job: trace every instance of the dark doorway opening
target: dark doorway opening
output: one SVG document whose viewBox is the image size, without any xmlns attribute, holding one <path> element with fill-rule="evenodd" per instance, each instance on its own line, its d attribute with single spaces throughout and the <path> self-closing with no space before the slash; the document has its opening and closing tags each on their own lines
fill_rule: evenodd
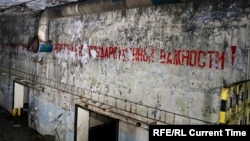
<svg viewBox="0 0 250 141">
<path fill-rule="evenodd" d="M 118 139 L 118 135 L 117 137 L 118 131 L 118 121 L 113 119 L 109 120 L 111 121 L 105 122 L 102 124 L 97 125 L 89 128 L 89 141 L 117 141 Z"/>
<path fill-rule="evenodd" d="M 75 118 L 75 132 L 74 141 L 118 141 L 119 124 L 119 120 L 111 117 L 107 116 L 91 111 L 85 109 L 78 105 L 76 105 L 76 108 L 75 113 L 76 111 Z"/>
</svg>

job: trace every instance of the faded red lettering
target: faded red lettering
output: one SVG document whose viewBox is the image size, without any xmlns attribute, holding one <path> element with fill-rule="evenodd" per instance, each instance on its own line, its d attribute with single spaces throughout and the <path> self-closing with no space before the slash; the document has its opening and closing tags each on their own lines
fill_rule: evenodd
<svg viewBox="0 0 250 141">
<path fill-rule="evenodd" d="M 224 64 L 225 54 L 223 51 L 221 55 L 220 56 L 219 52 L 216 52 L 216 65 L 217 63 L 216 69 L 220 68 L 219 67 L 219 63 L 221 63 L 220 66 L 221 69 L 224 69 Z"/>
<path fill-rule="evenodd" d="M 189 51 L 185 51 L 188 53 L 185 55 L 183 49 L 182 51 L 182 65 L 184 65 L 184 61 L 186 60 L 186 65 L 190 64 L 189 63 Z"/>
<path fill-rule="evenodd" d="M 155 49 L 153 48 L 151 48 L 151 54 L 149 58 L 149 61 L 154 62 L 154 57 Z"/>
<path fill-rule="evenodd" d="M 172 62 L 171 53 L 169 52 L 168 51 L 166 64 L 172 64 Z"/>
<path fill-rule="evenodd" d="M 181 61 L 180 56 L 182 50 L 174 50 L 174 60 L 173 64 L 180 65 L 181 65 Z"/>
<path fill-rule="evenodd" d="M 213 59 L 212 55 L 216 53 L 215 51 L 208 51 L 209 57 L 209 68 L 212 68 L 213 63 Z"/>
<path fill-rule="evenodd" d="M 109 47 L 108 49 L 109 55 L 109 59 L 113 53 L 113 47 Z"/>
<path fill-rule="evenodd" d="M 117 47 L 113 47 L 113 58 L 116 59 L 121 59 L 118 57 L 119 55 L 117 55 Z M 118 51 L 118 54 L 120 53 L 119 49 Z"/>
<path fill-rule="evenodd" d="M 105 53 L 104 58 L 110 58 L 109 53 L 109 49 L 105 47 L 104 46 Z"/>
<path fill-rule="evenodd" d="M 128 52 L 128 48 L 124 49 L 123 48 L 121 55 L 123 58 L 124 63 L 125 62 L 128 61 L 128 57 L 127 59 L 126 55 Z"/>
<path fill-rule="evenodd" d="M 160 49 L 160 63 L 165 64 L 166 54 L 164 50 L 162 49 Z"/>
<path fill-rule="evenodd" d="M 191 50 L 189 54 L 189 65 L 193 67 L 194 66 L 196 66 L 196 64 L 197 52 L 193 50 Z"/>
<path fill-rule="evenodd" d="M 237 46 L 231 46 L 232 57 L 231 62 L 233 66 L 234 64 L 236 51 Z"/>
<path fill-rule="evenodd" d="M 206 63 L 207 62 L 202 62 L 201 64 L 201 56 L 203 53 L 203 56 L 206 56 L 206 52 L 204 51 L 199 51 L 198 54 L 198 66 L 201 67 L 205 67 Z"/>
<path fill-rule="evenodd" d="M 93 49 L 97 54 L 97 58 L 105 59 L 106 58 L 121 59 L 125 62 L 130 60 L 132 57 L 132 61 L 149 62 L 154 62 L 155 48 L 151 47 L 151 52 L 149 54 L 150 48 L 125 48 L 125 49 L 117 47 L 110 46 L 108 47 L 91 45 L 83 52 L 83 45 L 58 44 L 54 44 L 54 49 L 56 53 L 57 53 L 63 50 L 68 51 L 76 52 L 76 56 L 82 56 L 82 53 L 88 53 L 91 58 L 92 56 L 90 52 Z M 161 64 L 168 64 L 183 65 L 195 67 L 195 66 L 203 68 L 205 67 L 212 68 L 220 69 L 224 69 L 225 65 L 225 52 L 213 51 L 191 50 L 181 50 L 177 49 L 172 52 L 165 52 L 164 49 L 159 49 L 159 58 Z M 0 48 L 15 48 L 18 52 L 18 48 L 21 47 L 21 49 L 27 50 L 30 46 L 27 44 L 22 44 L 10 43 L 8 44 L 0 43 Z M 231 60 L 233 66 L 235 62 L 235 58 L 236 50 L 237 46 L 231 46 L 232 53 Z M 127 54 L 131 52 L 133 54 Z"/>
</svg>

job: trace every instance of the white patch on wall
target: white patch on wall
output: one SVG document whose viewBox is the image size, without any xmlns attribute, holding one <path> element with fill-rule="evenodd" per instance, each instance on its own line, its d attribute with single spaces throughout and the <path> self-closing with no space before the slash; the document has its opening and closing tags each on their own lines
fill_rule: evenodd
<svg viewBox="0 0 250 141">
<path fill-rule="evenodd" d="M 214 77 L 214 73 L 213 72 L 209 72 L 209 79 L 213 79 Z"/>
<path fill-rule="evenodd" d="M 95 50 L 91 50 L 91 56 L 95 59 L 97 56 L 97 54 Z"/>
<path fill-rule="evenodd" d="M 88 50 L 89 52 L 88 46 L 86 42 L 83 43 L 83 48 L 81 54 L 82 54 L 81 61 L 82 64 L 86 64 L 89 58 L 89 55 Z"/>
<path fill-rule="evenodd" d="M 63 61 L 61 64 L 62 68 L 66 69 L 67 65 L 66 61 Z"/>
<path fill-rule="evenodd" d="M 18 48 L 18 53 L 21 55 L 25 54 L 25 50 L 23 46 L 24 45 L 19 45 Z"/>
<path fill-rule="evenodd" d="M 125 55 L 127 59 L 132 60 L 133 59 L 133 55 L 130 49 L 128 49 L 128 51 Z"/>
<path fill-rule="evenodd" d="M 68 59 L 68 49 L 63 49 L 62 52 L 63 53 L 62 56 L 64 59 Z"/>
<path fill-rule="evenodd" d="M 71 38 L 71 41 L 73 41 L 75 37 L 78 38 L 80 38 L 82 36 L 81 33 L 83 26 L 83 25 L 82 21 L 78 20 L 79 21 L 75 21 L 73 24 L 73 26 L 71 29 L 70 27 L 68 33 Z"/>
<path fill-rule="evenodd" d="M 64 71 L 63 78 L 62 76 L 61 83 L 66 83 L 67 81 L 67 71 Z"/>
<path fill-rule="evenodd" d="M 73 60 L 74 62 L 76 59 L 76 52 L 72 51 L 69 51 L 69 58 Z"/>
</svg>

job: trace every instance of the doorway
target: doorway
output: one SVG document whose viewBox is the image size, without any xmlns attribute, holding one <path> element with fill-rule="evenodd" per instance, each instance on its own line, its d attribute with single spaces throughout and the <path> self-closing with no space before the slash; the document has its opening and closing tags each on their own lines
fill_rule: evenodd
<svg viewBox="0 0 250 141">
<path fill-rule="evenodd" d="M 29 103 L 29 87 L 24 85 L 23 84 L 16 81 L 14 81 L 13 86 L 13 102 L 12 115 L 18 119 L 18 122 L 22 122 L 22 124 L 28 125 L 28 121 Z"/>
<path fill-rule="evenodd" d="M 76 111 L 75 120 L 75 137 L 74 141 L 105 141 L 103 140 L 112 141 L 118 141 L 118 134 L 119 124 L 119 120 L 91 111 L 87 110 L 78 105 L 76 105 L 76 108 L 75 113 Z"/>
</svg>

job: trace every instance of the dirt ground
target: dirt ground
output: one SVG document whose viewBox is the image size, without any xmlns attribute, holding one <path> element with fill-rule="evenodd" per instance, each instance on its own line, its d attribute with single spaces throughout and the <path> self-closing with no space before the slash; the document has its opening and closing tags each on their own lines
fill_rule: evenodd
<svg viewBox="0 0 250 141">
<path fill-rule="evenodd" d="M 40 134 L 36 131 L 28 126 L 28 122 L 27 117 L 17 116 L 12 116 L 12 114 L 0 106 L 0 141 L 53 141 L 55 140 L 44 136 Z"/>
</svg>

